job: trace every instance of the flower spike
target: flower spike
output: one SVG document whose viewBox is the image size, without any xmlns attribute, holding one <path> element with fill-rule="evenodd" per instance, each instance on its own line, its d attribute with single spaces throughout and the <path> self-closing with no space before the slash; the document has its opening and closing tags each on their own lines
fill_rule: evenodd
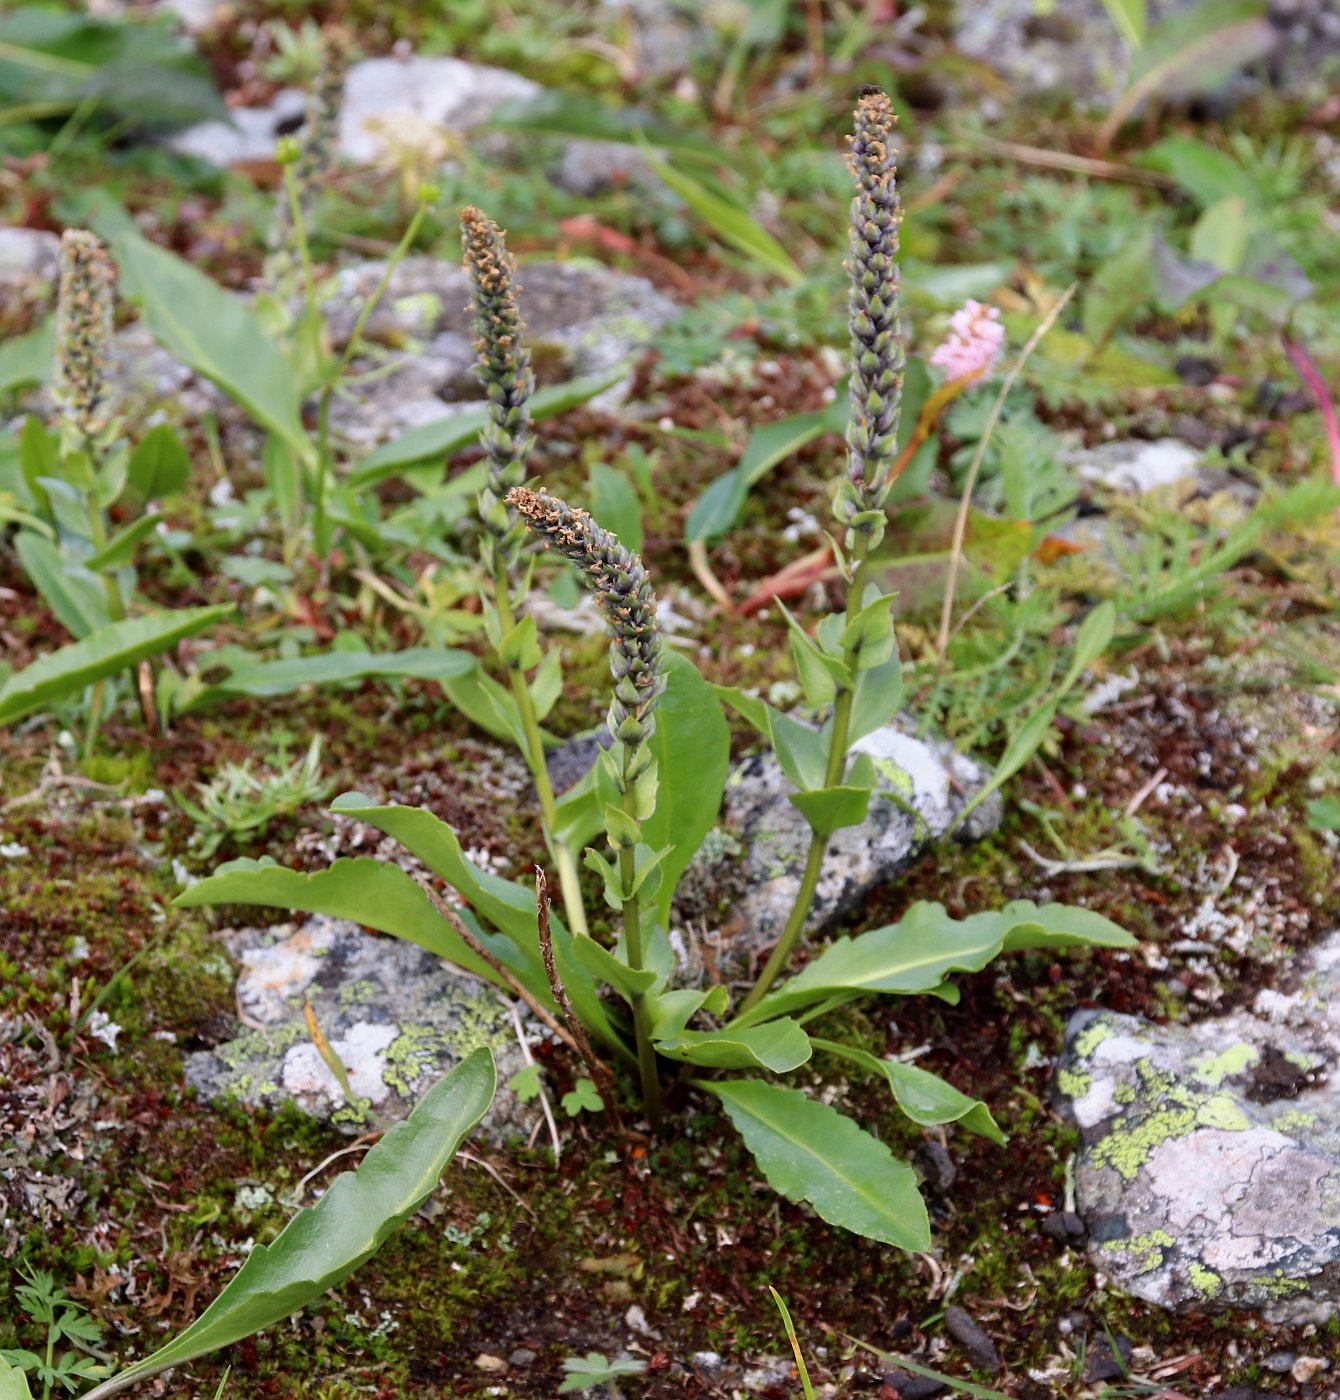
<svg viewBox="0 0 1340 1400">
<path fill-rule="evenodd" d="M 651 737 L 655 728 L 654 710 L 666 683 L 663 673 L 663 645 L 656 617 L 656 602 L 650 578 L 640 558 L 599 525 L 584 511 L 570 507 L 558 498 L 522 487 L 511 489 L 506 500 L 547 546 L 565 555 L 580 569 L 604 616 L 611 636 L 611 668 L 616 684 L 608 719 L 610 733 L 634 754 Z"/>
<path fill-rule="evenodd" d="M 115 272 L 105 247 L 93 233 L 69 228 L 61 237 L 57 317 L 54 397 L 84 435 L 95 436 L 107 423 L 104 400 L 108 348 L 111 338 Z"/>
<path fill-rule="evenodd" d="M 849 259 L 845 263 L 849 281 L 849 323 L 852 364 L 847 470 L 835 497 L 835 516 L 850 534 L 865 534 L 872 549 L 884 532 L 884 504 L 892 485 L 905 359 L 900 337 L 898 252 L 901 213 L 892 140 L 896 118 L 886 93 L 874 86 L 862 88 L 855 116 L 855 130 L 850 142 L 849 166 L 857 186 L 851 207 Z"/>
</svg>

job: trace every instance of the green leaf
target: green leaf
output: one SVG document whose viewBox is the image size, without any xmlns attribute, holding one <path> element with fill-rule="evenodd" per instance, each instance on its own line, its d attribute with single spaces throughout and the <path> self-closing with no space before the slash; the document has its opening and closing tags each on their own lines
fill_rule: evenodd
<svg viewBox="0 0 1340 1400">
<path fill-rule="evenodd" d="M 489 420 L 487 406 L 467 409 L 443 419 L 414 428 L 374 450 L 346 479 L 352 489 L 361 490 L 426 461 L 436 461 L 475 445 Z M 532 419 L 539 421 L 580 406 L 625 378 L 629 372 L 629 364 L 622 363 L 603 371 L 539 389 L 529 402 Z"/>
<path fill-rule="evenodd" d="M 12 1365 L 0 1354 L 0 1400 L 32 1400 L 25 1372 L 17 1367 Z"/>
<path fill-rule="evenodd" d="M 149 430 L 131 453 L 127 470 L 129 482 L 142 501 L 155 500 L 178 493 L 189 482 L 191 462 L 175 431 L 165 423 Z"/>
<path fill-rule="evenodd" d="M 270 860 L 241 859 L 225 863 L 212 874 L 187 887 L 173 902 L 181 908 L 220 904 L 261 906 L 346 919 L 411 942 L 494 984 L 506 986 L 495 970 L 460 938 L 459 934 L 439 915 L 420 886 L 401 868 L 366 857 L 341 858 L 324 870 L 308 873 L 285 868 Z M 525 972 L 527 964 L 508 939 L 486 934 L 479 941 L 501 961 Z"/>
<path fill-rule="evenodd" d="M 1231 273 L 1238 272 L 1242 267 L 1254 221 L 1248 217 L 1246 201 L 1242 196 L 1229 196 L 1217 202 L 1204 212 L 1193 227 L 1188 247 L 1192 258 L 1209 263 Z"/>
<path fill-rule="evenodd" d="M 435 680 L 442 684 L 469 671 L 479 663 L 468 653 L 446 648 L 419 647 L 377 655 L 363 651 L 333 650 L 315 655 L 270 661 L 257 660 L 233 665 L 226 677 L 205 687 L 183 709 L 192 710 L 238 695 L 265 697 L 291 694 L 307 685 L 323 685 L 354 682 L 371 678 Z"/>
<path fill-rule="evenodd" d="M 929 1220 L 911 1168 L 893 1158 L 887 1147 L 860 1129 L 851 1119 L 795 1090 L 754 1080 L 707 1082 L 700 1086 L 717 1095 L 773 1188 L 790 1200 L 810 1203 L 823 1219 L 846 1230 L 914 1252 L 930 1248 Z"/>
<path fill-rule="evenodd" d="M 1088 946 L 1126 948 L 1135 946 L 1134 938 L 1093 911 L 1055 904 L 1038 907 L 1030 901 L 1017 901 L 955 921 L 939 903 L 917 902 L 901 920 L 853 938 L 841 938 L 788 982 L 733 1022 L 733 1026 L 753 1024 L 841 993 L 925 993 L 937 987 L 950 972 L 981 970 L 1006 948 Z"/>
<path fill-rule="evenodd" d="M 1146 0 L 1104 0 L 1104 4 L 1117 31 L 1129 46 L 1134 49 L 1139 48 L 1144 42 L 1147 30 L 1147 17 Z"/>
<path fill-rule="evenodd" d="M 1108 650 L 1115 634 L 1117 615 L 1115 606 L 1110 600 L 1104 600 L 1091 610 L 1079 628 L 1070 665 L 1061 685 L 1061 693 L 1068 692 L 1078 681 L 1084 672 Z"/>
<path fill-rule="evenodd" d="M 696 180 L 657 158 L 648 148 L 644 147 L 644 158 L 664 183 L 686 203 L 721 240 L 742 252 L 760 269 L 778 276 L 790 287 L 804 281 L 803 273 L 779 242 L 743 209 L 703 186 Z"/>
<path fill-rule="evenodd" d="M 111 624 L 107 593 L 103 583 L 85 566 L 76 564 L 55 544 L 31 531 L 21 531 L 15 542 L 15 549 L 25 572 L 62 625 L 77 639 L 83 639 Z"/>
<path fill-rule="evenodd" d="M 649 999 L 648 1011 L 653 1039 L 670 1039 L 682 1032 L 694 1015 L 703 1009 L 716 1016 L 724 1015 L 729 1003 L 729 993 L 723 985 L 718 984 L 706 989 L 679 989 L 663 992 Z"/>
<path fill-rule="evenodd" d="M 0 689 L 0 724 L 9 724 L 95 682 L 136 666 L 140 661 L 167 650 L 183 639 L 202 632 L 232 612 L 231 605 L 177 610 L 111 623 L 80 640 L 46 655 L 11 676 Z"/>
<path fill-rule="evenodd" d="M 515 1073 L 508 1079 L 508 1088 L 515 1095 L 519 1102 L 528 1103 L 539 1097 L 542 1091 L 541 1078 L 541 1066 L 537 1063 L 531 1062 Z"/>
<path fill-rule="evenodd" d="M 901 661 L 895 646 L 890 656 L 882 665 L 857 672 L 848 733 L 849 746 L 886 724 L 898 713 L 903 701 L 903 685 Z"/>
<path fill-rule="evenodd" d="M 876 596 L 864 605 L 840 635 L 843 650 L 856 652 L 856 670 L 874 669 L 886 663 L 894 653 L 895 639 L 891 610 L 894 594 Z"/>
<path fill-rule="evenodd" d="M 498 648 L 498 656 L 503 665 L 511 669 L 528 671 L 540 664 L 542 654 L 538 638 L 538 625 L 533 615 L 527 615 L 519 619 L 511 631 L 501 638 Z"/>
<path fill-rule="evenodd" d="M 312 462 L 315 450 L 303 427 L 300 415 L 301 396 L 291 367 L 275 340 L 263 330 L 250 308 L 184 260 L 141 237 L 123 230 L 113 240 L 114 253 L 120 268 L 122 294 L 141 308 L 147 327 L 160 344 L 193 370 L 212 381 L 250 415 L 253 421 L 281 437 L 299 461 Z"/>
<path fill-rule="evenodd" d="M 751 432 L 738 464 L 713 482 L 695 503 L 686 520 L 683 538 L 689 542 L 715 543 L 738 523 L 751 487 L 787 458 L 829 429 L 827 412 L 816 411 L 795 415 L 756 427 Z"/>
<path fill-rule="evenodd" d="M 59 438 L 34 415 L 28 415 L 19 434 L 19 457 L 22 474 L 33 500 L 43 511 L 50 513 L 51 509 L 43 479 L 51 480 L 61 477 L 61 455 Z"/>
<path fill-rule="evenodd" d="M 1239 194 L 1252 204 L 1259 199 L 1259 192 L 1252 175 L 1228 153 L 1191 137 L 1171 136 L 1163 139 L 1136 158 L 1136 163 L 1168 174 L 1188 193 L 1203 210 L 1227 197 Z"/>
<path fill-rule="evenodd" d="M 496 1092 L 496 1073 L 490 1052 L 481 1046 L 429 1090 L 407 1119 L 395 1125 L 369 1150 L 356 1171 L 341 1173 L 315 1206 L 300 1211 L 271 1245 L 256 1244 L 237 1274 L 199 1318 L 173 1341 L 87 1395 L 84 1400 L 100 1400 L 133 1381 L 234 1343 L 291 1315 L 351 1275 L 427 1200 L 464 1138 L 481 1121 Z"/>
<path fill-rule="evenodd" d="M 485 920 L 506 934 L 513 952 L 503 958 L 514 971 L 527 970 L 522 980 L 546 1005 L 553 1001 L 539 951 L 535 890 L 480 869 L 464 855 L 454 830 L 425 809 L 401 806 L 377 806 L 361 793 L 346 793 L 331 803 L 333 811 L 358 817 L 395 838 L 456 891 Z M 608 1044 L 623 1045 L 609 1020 L 590 975 L 571 959 L 572 939 L 555 910 L 551 922 L 557 971 L 579 1017 L 590 1031 Z M 501 957 L 499 942 L 488 946 Z"/>
<path fill-rule="evenodd" d="M 838 829 L 859 825 L 867 819 L 872 792 L 869 787 L 836 786 L 805 792 L 796 792 L 788 795 L 791 802 L 800 811 L 815 834 L 822 838 L 830 837 Z"/>
<path fill-rule="evenodd" d="M 918 1125 L 931 1127 L 949 1123 L 955 1123 L 1002 1146 L 1008 1141 L 985 1104 L 962 1093 L 934 1074 L 906 1063 L 879 1058 L 859 1048 L 814 1037 L 812 1043 L 816 1048 L 859 1065 L 868 1072 L 885 1078 L 902 1112 Z"/>
<path fill-rule="evenodd" d="M 766 1024 L 741 1030 L 683 1031 L 656 1040 L 656 1049 L 661 1055 L 704 1067 L 730 1069 L 762 1068 L 778 1073 L 786 1073 L 807 1062 L 813 1053 L 810 1039 L 797 1022 L 789 1018 L 781 1018 Z"/>
<path fill-rule="evenodd" d="M 590 513 L 604 528 L 612 532 L 624 547 L 634 552 L 640 552 L 643 547 L 642 507 L 636 488 L 625 473 L 603 464 L 595 463 L 589 468 Z"/>
<path fill-rule="evenodd" d="M 594 976 L 615 989 L 630 1004 L 651 989 L 658 979 L 657 972 L 649 969 L 635 970 L 590 937 L 578 936 L 572 939 L 572 955 L 575 961 Z"/>
<path fill-rule="evenodd" d="M 11 336 L 0 344 L 0 396 L 25 385 L 45 383 L 50 375 L 55 346 L 54 318 L 49 317 L 35 329 L 22 336 Z"/>
<path fill-rule="evenodd" d="M 587 94 L 553 87 L 530 97 L 506 101 L 491 114 L 488 125 L 552 135 L 635 145 L 646 142 L 718 165 L 730 159 L 719 143 L 695 131 L 673 125 L 644 110 L 609 105 Z"/>
<path fill-rule="evenodd" d="M 665 657 L 666 689 L 656 709 L 656 729 L 649 743 L 657 763 L 658 785 L 656 805 L 651 815 L 642 822 L 643 839 L 655 849 L 672 848 L 661 863 L 662 881 L 653 907 L 661 923 L 667 925 L 675 888 L 717 819 L 729 771 L 730 755 L 730 730 L 713 687 L 706 682 L 691 661 L 672 652 Z"/>
<path fill-rule="evenodd" d="M 526 752 L 527 740 L 515 699 L 508 688 L 495 681 L 475 659 L 473 665 L 442 679 L 443 689 L 454 706 L 473 723 L 494 737 L 511 743 L 522 752 Z"/>
<path fill-rule="evenodd" d="M 811 707 L 818 708 L 833 701 L 838 689 L 849 689 L 852 684 L 851 672 L 840 656 L 829 654 L 808 634 L 786 606 L 779 601 L 778 605 L 789 627 L 792 654 L 807 702 Z"/>
<path fill-rule="evenodd" d="M 817 730 L 775 709 L 756 697 L 747 695 L 736 687 L 717 686 L 717 694 L 752 725 L 767 737 L 783 771 L 795 786 L 802 791 L 818 790 L 825 786 L 829 739 L 827 730 Z"/>
<path fill-rule="evenodd" d="M 120 569 L 131 564 L 137 547 L 141 541 L 156 530 L 162 518 L 156 514 L 148 514 L 141 517 L 114 534 L 103 547 L 88 557 L 84 564 L 85 569 L 100 572 Z"/>
<path fill-rule="evenodd" d="M 1121 244 L 1116 253 L 1096 270 L 1085 291 L 1082 316 L 1082 332 L 1100 351 L 1120 325 L 1152 297 L 1155 289 L 1153 252 L 1154 234 L 1151 226 L 1143 226 Z"/>
<path fill-rule="evenodd" d="M 575 1083 L 573 1089 L 562 1096 L 561 1105 L 568 1117 L 575 1117 L 584 1111 L 593 1112 L 603 1111 L 605 1105 L 594 1082 L 588 1078 L 580 1078 Z"/>
</svg>

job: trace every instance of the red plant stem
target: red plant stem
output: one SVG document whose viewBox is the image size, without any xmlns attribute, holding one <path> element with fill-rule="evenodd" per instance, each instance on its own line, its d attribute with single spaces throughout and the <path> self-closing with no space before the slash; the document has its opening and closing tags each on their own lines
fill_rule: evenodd
<svg viewBox="0 0 1340 1400">
<path fill-rule="evenodd" d="M 1332 394 L 1315 362 L 1301 343 L 1285 335 L 1281 338 L 1287 354 L 1313 399 L 1323 419 L 1330 455 L 1331 479 L 1340 487 L 1340 423 Z M 1340 507 L 1337 507 L 1337 518 L 1340 518 Z"/>
</svg>

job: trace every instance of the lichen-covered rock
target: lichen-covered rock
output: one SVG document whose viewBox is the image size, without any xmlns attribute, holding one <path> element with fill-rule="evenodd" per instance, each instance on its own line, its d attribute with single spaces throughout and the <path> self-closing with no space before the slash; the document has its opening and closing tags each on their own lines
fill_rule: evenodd
<svg viewBox="0 0 1340 1400">
<path fill-rule="evenodd" d="M 817 889 L 810 924 L 822 929 L 856 906 L 871 890 L 896 878 L 929 841 L 942 837 L 986 776 L 978 764 L 944 744 L 918 739 L 891 725 L 860 739 L 854 750 L 870 754 L 880 775 L 883 794 L 872 798 L 868 819 L 862 825 L 838 830 L 832 839 Z M 715 877 L 739 891 L 738 900 L 731 900 L 730 927 L 724 931 L 734 957 L 766 947 L 780 936 L 797 895 L 811 831 L 788 796 L 795 790 L 769 751 L 749 760 L 733 774 L 724 797 L 723 824 L 740 856 L 711 871 L 690 869 L 690 880 L 699 883 Z M 997 793 L 976 809 L 960 828 L 963 839 L 979 839 L 997 827 L 1003 809 Z"/>
<path fill-rule="evenodd" d="M 1076 1177 L 1077 1205 L 1088 1226 L 1092 1261 L 1112 1285 L 1135 1296 L 1178 1310 L 1255 1309 L 1275 1323 L 1317 1322 L 1334 1316 L 1340 1296 L 1340 1085 L 1328 1081 L 1340 1054 L 1340 939 L 1337 933 L 1299 961 L 1295 991 L 1262 991 L 1250 1009 L 1188 1027 L 1157 1027 L 1141 1019 L 1109 1013 L 1079 1013 L 1070 1023 L 1057 1086 L 1083 1137 Z"/>
<path fill-rule="evenodd" d="M 1193 478 L 1204 454 L 1190 445 L 1176 439 L 1161 439 L 1156 441 L 1125 440 L 1102 444 L 1091 448 L 1081 447 L 1067 452 L 1063 458 L 1084 479 L 1119 491 L 1140 494 Z"/>
<path fill-rule="evenodd" d="M 239 964 L 238 1003 L 246 1028 L 235 1039 L 186 1057 L 186 1081 L 211 1100 L 236 1100 L 273 1109 L 289 1101 L 315 1117 L 351 1132 L 363 1132 L 374 1117 L 393 1121 L 404 1117 L 429 1085 L 480 1044 L 494 1052 L 501 1088 L 481 1130 L 497 1142 L 529 1132 L 539 1109 L 521 1104 L 506 1084 L 525 1063 L 508 1006 L 488 984 L 448 966 L 417 945 L 371 934 L 348 922 L 317 916 L 302 924 L 224 932 L 220 937 Z M 351 1104 L 311 1038 L 304 1016 L 304 1002 L 310 1002 L 320 1030 L 343 1065 L 359 1103 Z M 533 1044 L 548 1033 L 527 1016 L 522 1023 Z"/>
</svg>

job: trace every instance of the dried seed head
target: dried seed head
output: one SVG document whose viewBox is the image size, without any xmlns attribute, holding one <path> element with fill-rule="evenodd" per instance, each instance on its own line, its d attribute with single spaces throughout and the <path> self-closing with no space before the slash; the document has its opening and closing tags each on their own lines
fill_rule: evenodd
<svg viewBox="0 0 1340 1400">
<path fill-rule="evenodd" d="M 656 602 L 649 576 L 641 560 L 587 514 L 550 495 L 521 487 L 510 490 L 507 500 L 527 524 L 550 547 L 565 555 L 581 571 L 605 618 L 611 637 L 611 668 L 617 686 L 607 722 L 613 736 L 634 751 L 654 733 L 654 708 L 664 689 L 662 640 L 656 618 Z"/>
<path fill-rule="evenodd" d="M 849 232 L 850 255 L 845 265 L 849 281 L 849 326 L 852 361 L 847 471 L 835 497 L 835 517 L 850 532 L 866 535 L 872 547 L 883 531 L 883 512 L 895 456 L 905 358 L 900 338 L 898 253 L 901 213 L 892 140 L 896 119 L 887 95 L 876 87 L 865 87 L 858 102 L 848 164 L 856 183 Z"/>
<path fill-rule="evenodd" d="M 94 435 L 106 425 L 105 374 L 111 336 L 115 271 L 103 244 L 89 231 L 71 229 L 62 234 L 57 315 L 55 376 L 52 393 L 69 418 L 87 435 Z"/>
<path fill-rule="evenodd" d="M 464 263 L 474 288 L 473 309 L 477 357 L 476 371 L 488 394 L 489 421 L 482 435 L 487 454 L 488 483 L 479 496 L 479 513 L 492 539 L 484 546 L 492 572 L 504 571 L 514 563 L 522 534 L 506 505 L 507 492 L 525 482 L 526 466 L 533 443 L 529 403 L 534 384 L 529 353 L 522 344 L 525 328 L 519 312 L 515 261 L 507 250 L 502 231 L 477 208 L 470 206 L 461 215 Z"/>
</svg>

